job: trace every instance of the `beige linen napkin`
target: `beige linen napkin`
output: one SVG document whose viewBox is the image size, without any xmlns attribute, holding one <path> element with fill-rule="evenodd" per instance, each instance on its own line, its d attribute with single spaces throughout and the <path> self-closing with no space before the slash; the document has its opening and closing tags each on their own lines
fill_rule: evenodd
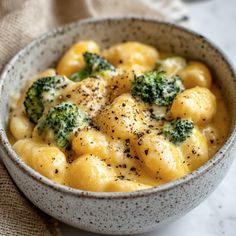
<svg viewBox="0 0 236 236">
<path fill-rule="evenodd" d="M 34 38 L 44 33 L 53 28 L 82 18 L 108 16 L 133 16 L 137 15 L 141 16 L 152 17 L 163 20 L 170 20 L 181 21 L 184 17 L 185 12 L 182 4 L 180 0 L 0 0 L 0 71 L 9 60 L 18 50 L 24 46 Z M 38 210 L 30 203 L 24 197 L 13 183 L 2 163 L 0 161 L 0 236 L 8 235 L 13 236 L 48 236 L 60 234 L 56 221 Z"/>
</svg>

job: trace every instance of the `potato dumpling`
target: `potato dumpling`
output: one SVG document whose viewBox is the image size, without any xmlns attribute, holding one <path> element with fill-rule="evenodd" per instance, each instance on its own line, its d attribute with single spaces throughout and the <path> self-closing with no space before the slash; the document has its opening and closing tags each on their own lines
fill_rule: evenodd
<svg viewBox="0 0 236 236">
<path fill-rule="evenodd" d="M 32 134 L 34 126 L 32 122 L 30 122 L 28 118 L 26 116 L 22 115 L 13 115 L 11 119 L 10 120 L 10 130 L 15 139 L 18 140 L 26 138 L 30 138 Z"/>
<path fill-rule="evenodd" d="M 196 86 L 210 88 L 212 83 L 212 77 L 210 72 L 206 65 L 200 62 L 194 61 L 190 61 L 185 68 L 179 72 L 180 77 L 183 79 L 184 86 L 187 88 L 192 88 Z"/>
<path fill-rule="evenodd" d="M 107 186 L 106 191 L 109 192 L 130 192 L 145 189 L 152 187 L 152 186 L 147 185 L 140 183 L 128 180 L 121 180 L 117 179 L 115 180 L 110 182 Z"/>
<path fill-rule="evenodd" d="M 78 106 L 86 112 L 87 112 L 90 117 L 91 117 L 95 116 L 100 109 L 105 105 L 108 100 L 107 93 L 108 95 L 107 84 L 105 80 L 92 78 L 88 78 L 84 80 L 83 81 L 69 84 L 65 90 L 62 94 L 62 99 L 66 101 L 71 101 L 78 105 Z"/>
<path fill-rule="evenodd" d="M 155 63 L 159 58 L 159 54 L 157 50 L 153 47 L 148 45 L 136 42 L 125 42 L 127 43 L 123 43 L 115 45 L 103 51 L 103 55 L 108 61 L 114 65 L 119 69 L 120 68 L 125 70 L 130 71 L 134 70 L 135 72 L 139 73 L 142 71 L 148 71 L 153 69 L 155 65 Z"/>
<path fill-rule="evenodd" d="M 115 174 L 112 169 L 108 167 L 106 163 L 100 160 L 99 157 L 92 155 L 84 155 L 79 157 L 75 160 L 70 165 L 68 169 L 68 184 L 72 187 L 84 190 L 101 192 L 106 190 L 107 185 L 111 180 L 115 179 Z"/>
<path fill-rule="evenodd" d="M 13 147 L 17 154 L 30 166 L 35 170 L 46 177 L 56 182 L 60 183 L 65 184 L 65 178 L 67 163 L 66 158 L 63 152 L 62 152 L 56 147 L 41 143 L 35 141 L 31 139 L 23 139 L 16 142 Z"/>
<path fill-rule="evenodd" d="M 119 140 L 115 138 L 112 137 L 112 138 L 108 136 L 108 142 L 109 146 L 108 147 L 108 151 L 106 159 L 106 162 L 110 164 L 116 165 L 124 163 L 124 151 L 126 147 L 124 142 L 123 140 Z"/>
<path fill-rule="evenodd" d="M 78 155 L 88 154 L 92 154 L 98 156 L 101 160 L 105 160 L 106 162 L 107 163 L 116 166 L 123 165 L 125 162 L 128 166 L 128 164 L 133 163 L 133 160 L 125 158 L 124 156 L 124 152 L 127 148 L 127 147 L 124 142 L 124 141 L 112 138 L 101 132 L 94 129 L 84 129 L 77 133 L 74 137 L 72 141 L 72 148 L 74 152 Z"/>
<path fill-rule="evenodd" d="M 123 94 L 115 99 L 110 106 L 105 107 L 97 116 L 95 121 L 100 129 L 111 136 L 117 137 L 125 139 L 133 138 L 135 133 L 143 129 L 143 116 L 141 111 L 137 105 L 136 101 L 131 95 L 127 93 L 128 94 Z"/>
<path fill-rule="evenodd" d="M 188 169 L 183 165 L 182 160 L 179 156 L 179 152 L 173 144 L 168 141 L 164 139 L 164 137 L 157 134 L 153 132 L 150 134 L 146 134 L 139 139 L 135 145 L 135 149 L 144 162 L 147 167 L 151 170 L 156 177 L 164 181 L 174 180 L 183 176 L 188 173 Z"/>
<path fill-rule="evenodd" d="M 227 137 L 229 131 L 230 117 L 228 113 L 227 109 L 223 101 L 223 98 L 219 89 L 217 86 L 213 85 L 212 87 L 212 91 L 215 96 L 216 96 L 217 104 L 217 109 L 211 123 L 201 126 L 200 129 L 206 139 L 208 144 L 208 148 L 209 156 L 213 156 L 217 151 L 219 148 L 225 141 Z"/>
<path fill-rule="evenodd" d="M 212 86 L 212 91 L 215 96 L 216 96 L 217 106 L 216 112 L 212 120 L 212 122 L 218 131 L 219 135 L 219 137 L 221 140 L 221 144 L 226 140 L 230 127 L 230 115 L 228 112 L 227 107 L 224 101 L 224 99 L 219 88 L 215 85 Z"/>
<path fill-rule="evenodd" d="M 157 70 L 160 71 L 165 71 L 167 74 L 167 76 L 172 77 L 174 75 L 178 74 L 178 72 L 182 70 L 186 65 L 186 60 L 184 58 L 175 56 L 177 57 L 172 57 L 168 58 L 158 61 L 156 65 L 157 65 Z"/>
<path fill-rule="evenodd" d="M 222 143 L 222 139 L 221 138 L 218 130 L 215 125 L 211 124 L 207 124 L 201 127 L 201 131 L 207 142 L 208 146 L 208 152 L 209 156 L 213 156 L 217 151 L 219 147 Z"/>
<path fill-rule="evenodd" d="M 91 154 L 96 155 L 102 158 L 105 158 L 109 156 L 109 143 L 107 138 L 106 135 L 96 130 L 92 129 L 86 129 L 78 132 L 75 136 L 72 141 L 72 148 L 76 153 L 78 155 L 87 154 Z"/>
<path fill-rule="evenodd" d="M 60 75 L 64 75 L 68 77 L 69 77 L 74 73 L 82 69 L 85 65 L 84 58 L 83 60 L 83 55 L 86 51 L 99 54 L 99 46 L 93 41 L 80 41 L 72 46 L 63 56 L 60 60 L 57 67 L 57 73 Z"/>
<path fill-rule="evenodd" d="M 209 159 L 208 152 L 208 148 L 207 143 L 205 138 L 197 128 L 194 128 L 190 137 L 184 142 L 180 145 L 180 149 L 182 152 L 185 159 L 187 165 L 190 170 L 192 171 L 196 169 L 205 163 Z"/>
<path fill-rule="evenodd" d="M 172 116 L 175 118 L 190 118 L 196 124 L 202 124 L 207 123 L 211 121 L 216 111 L 216 99 L 214 95 L 209 89 L 200 87 L 199 88 L 198 86 L 193 88 L 185 90 L 185 91 L 177 95 L 172 104 L 171 109 Z"/>
<path fill-rule="evenodd" d="M 110 78 L 107 81 L 109 88 L 110 99 L 112 100 L 122 94 L 125 93 L 129 92 L 131 89 L 132 83 L 134 79 L 134 73 L 132 72 L 124 72 Z"/>
</svg>

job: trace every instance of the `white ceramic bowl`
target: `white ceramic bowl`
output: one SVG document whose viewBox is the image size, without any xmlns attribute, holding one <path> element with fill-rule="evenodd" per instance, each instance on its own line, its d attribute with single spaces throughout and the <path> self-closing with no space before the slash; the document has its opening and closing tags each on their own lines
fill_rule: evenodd
<svg viewBox="0 0 236 236">
<path fill-rule="evenodd" d="M 180 27 L 168 23 L 164 23 L 149 19 L 133 18 L 115 18 L 109 19 L 87 20 L 67 25 L 46 34 L 35 40 L 17 54 L 9 63 L 1 75 L 0 86 L 0 109 L 1 113 L 0 128 L 1 156 L 10 174 L 19 188 L 29 200 L 46 213 L 70 225 L 89 231 L 108 234 L 132 234 L 150 231 L 180 217 L 195 207 L 207 197 L 216 187 L 225 175 L 233 159 L 233 152 L 235 137 L 236 99 L 236 84 L 234 72 L 228 61 L 220 50 L 202 36 Z M 221 87 L 226 98 L 232 120 L 230 133 L 227 141 L 211 160 L 201 167 L 190 174 L 178 180 L 150 189 L 128 193 L 97 193 L 78 190 L 57 184 L 39 174 L 25 164 L 14 152 L 6 134 L 9 109 L 9 97 L 21 89 L 31 76 L 42 70 L 55 65 L 60 56 L 75 42 L 84 39 L 92 39 L 98 42 L 103 48 L 116 43 L 129 40 L 135 40 L 152 45 L 163 51 L 169 51 L 185 57 L 204 61 L 211 68 L 214 78 Z"/>
</svg>

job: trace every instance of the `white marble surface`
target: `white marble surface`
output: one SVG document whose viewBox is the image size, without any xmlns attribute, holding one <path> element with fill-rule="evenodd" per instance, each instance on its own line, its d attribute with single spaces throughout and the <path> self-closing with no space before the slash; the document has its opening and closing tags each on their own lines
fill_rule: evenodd
<svg viewBox="0 0 236 236">
<path fill-rule="evenodd" d="M 140 235 L 141 236 L 223 236 L 236 236 L 236 161 L 235 161 L 227 176 L 213 194 L 205 201 L 200 205 L 178 221 L 157 231 Z M 236 0 L 211 0 L 207 1 L 202 0 L 191 3 L 187 3 L 187 7 L 188 13 L 191 18 L 191 28 L 206 36 L 216 43 L 219 47 L 223 49 L 236 66 L 236 28 L 235 24 L 236 10 Z M 95 236 L 95 234 L 82 231 L 63 224 L 61 225 L 63 236 Z"/>
</svg>

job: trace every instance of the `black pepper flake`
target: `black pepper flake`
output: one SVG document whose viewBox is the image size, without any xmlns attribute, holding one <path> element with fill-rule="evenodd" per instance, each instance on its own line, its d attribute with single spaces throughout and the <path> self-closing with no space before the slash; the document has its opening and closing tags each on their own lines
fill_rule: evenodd
<svg viewBox="0 0 236 236">
<path fill-rule="evenodd" d="M 128 148 L 124 150 L 124 153 L 129 153 L 130 152 L 130 148 Z"/>
<path fill-rule="evenodd" d="M 126 145 L 129 145 L 130 143 L 130 139 L 126 139 L 125 142 Z"/>
<path fill-rule="evenodd" d="M 55 174 L 58 174 L 59 170 L 58 172 L 58 169 L 55 169 Z"/>
<path fill-rule="evenodd" d="M 130 170 L 131 171 L 136 171 L 136 168 L 135 167 L 131 167 Z"/>
<path fill-rule="evenodd" d="M 139 140 L 138 143 L 139 146 L 142 145 L 142 140 Z"/>
<path fill-rule="evenodd" d="M 141 133 L 137 133 L 137 137 L 140 138 L 144 135 L 144 132 L 139 132 Z"/>
<path fill-rule="evenodd" d="M 122 180 L 126 177 L 123 175 L 121 175 L 116 177 L 121 180 Z"/>
<path fill-rule="evenodd" d="M 147 154 L 148 156 L 149 149 L 147 149 L 144 151 L 146 156 Z"/>
<path fill-rule="evenodd" d="M 192 150 L 192 154 L 195 154 L 193 155 L 197 154 L 197 151 L 196 150 Z"/>
</svg>

